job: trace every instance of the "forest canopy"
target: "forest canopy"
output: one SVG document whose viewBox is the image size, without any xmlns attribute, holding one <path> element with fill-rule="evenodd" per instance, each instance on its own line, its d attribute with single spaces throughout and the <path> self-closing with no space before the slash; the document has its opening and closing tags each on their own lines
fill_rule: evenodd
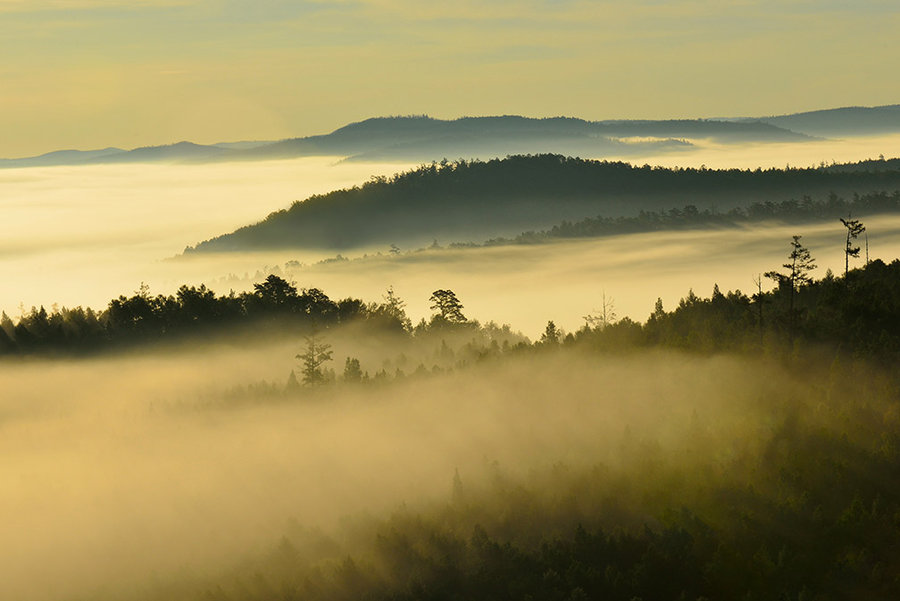
<svg viewBox="0 0 900 601">
<path fill-rule="evenodd" d="M 463 242 L 511 235 L 536 228 L 544 229 L 564 220 L 639 218 L 642 213 L 665 212 L 677 207 L 695 207 L 698 212 L 725 213 L 745 207 L 763 207 L 800 207 L 784 211 L 784 215 L 801 216 L 804 206 L 816 205 L 809 218 L 825 213 L 836 220 L 849 201 L 834 201 L 841 197 L 882 198 L 880 210 L 896 210 L 896 191 L 900 190 L 900 169 L 895 161 L 800 168 L 756 170 L 689 168 L 674 169 L 566 157 L 559 155 L 522 155 L 486 161 L 468 160 L 434 163 L 389 177 L 375 177 L 363 185 L 313 196 L 273 213 L 260 222 L 184 249 L 186 253 L 278 248 L 309 248 L 340 249 L 443 238 Z"/>
<path fill-rule="evenodd" d="M 390 289 L 382 302 L 368 302 L 350 297 L 334 301 L 324 291 L 314 288 L 302 289 L 276 275 L 270 275 L 250 292 L 219 295 L 206 287 L 182 285 L 174 295 L 151 295 L 145 286 L 131 295 L 112 299 L 102 312 L 80 307 L 52 310 L 34 307 L 15 322 L 4 313 L 0 319 L 0 353 L 10 355 L 98 352 L 120 346 L 223 334 L 236 330 L 264 335 L 286 336 L 348 324 L 363 324 L 372 331 L 385 331 L 408 337 L 423 336 L 450 331 L 477 332 L 483 327 L 476 321 L 469 321 L 462 312 L 463 304 L 452 290 L 437 289 L 431 297 L 433 317 L 413 326 L 403 310 L 403 302 Z M 586 318 L 584 327 L 563 337 L 556 332 L 549 337 L 553 342 L 610 350 L 659 346 L 705 352 L 758 352 L 797 342 L 831 347 L 842 352 L 861 354 L 889 362 L 900 350 L 900 258 L 886 264 L 878 258 L 837 278 L 829 272 L 819 280 L 804 273 L 800 281 L 773 271 L 776 288 L 749 296 L 738 290 L 722 293 L 716 286 L 709 298 L 698 297 L 692 290 L 670 311 L 664 310 L 661 302 L 643 325 L 630 319 Z M 794 249 L 803 248 L 798 236 L 794 237 Z M 546 337 L 534 346 L 548 345 Z"/>
</svg>

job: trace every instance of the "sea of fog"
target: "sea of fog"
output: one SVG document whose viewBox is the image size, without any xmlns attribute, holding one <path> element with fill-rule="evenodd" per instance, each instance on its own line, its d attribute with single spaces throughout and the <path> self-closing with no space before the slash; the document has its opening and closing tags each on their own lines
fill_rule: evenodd
<svg viewBox="0 0 900 601">
<path fill-rule="evenodd" d="M 606 359 L 520 356 L 502 364 L 484 363 L 466 370 L 363 387 L 343 386 L 294 402 L 262 395 L 229 405 L 226 391 L 261 380 L 282 383 L 297 363 L 298 342 L 278 338 L 246 344 L 206 343 L 76 359 L 0 360 L 0 598 L 25 601 L 217 598 L 202 594 L 180 596 L 168 588 L 174 582 L 212 582 L 244 566 L 245 559 L 268 555 L 284 534 L 302 526 L 340 539 L 343 526 L 362 515 L 386 516 L 402 503 L 416 509 L 447 498 L 455 472 L 468 489 L 492 477 L 495 461 L 511 477 L 554 466 L 606 465 L 640 479 L 648 465 L 622 455 L 628 444 L 653 442 L 660 454 L 691 469 L 699 460 L 729 466 L 729 453 L 762 447 L 773 436 L 770 400 L 801 398 L 828 375 L 800 372 L 759 359 L 650 353 Z M 843 269 L 841 224 L 649 234 L 528 246 L 402 252 L 398 257 L 370 248 L 366 259 L 319 263 L 323 256 L 293 252 L 199 257 L 191 260 L 167 261 L 188 245 L 254 220 L 297 199 L 399 170 L 403 165 L 347 164 L 325 158 L 241 164 L 65 167 L 0 171 L 0 307 L 16 317 L 19 305 L 86 305 L 101 309 L 110 298 L 148 283 L 154 293 L 172 293 L 180 283 L 210 283 L 217 292 L 251 286 L 255 272 L 272 265 L 302 286 L 319 286 L 334 298 L 352 295 L 375 301 L 392 284 L 415 320 L 428 314 L 428 296 L 436 287 L 456 290 L 469 317 L 507 322 L 534 338 L 550 318 L 566 329 L 579 327 L 584 316 L 611 298 L 617 314 L 643 320 L 659 296 L 670 309 L 690 289 L 707 296 L 714 285 L 752 291 L 753 277 L 784 262 L 791 234 L 802 234 L 821 268 Z M 357 331 L 329 331 L 337 368 L 352 352 L 372 372 L 404 349 L 397 341 L 361 339 Z M 871 257 L 900 257 L 900 218 L 867 219 Z M 711 440 L 698 448 L 698 427 L 708 428 Z M 285 268 L 287 260 L 307 264 Z"/>
<path fill-rule="evenodd" d="M 110 298 L 136 290 L 145 281 L 154 292 L 170 292 L 183 283 L 192 283 L 220 275 L 218 271 L 198 271 L 166 262 L 190 245 L 262 219 L 271 212 L 288 207 L 294 200 L 365 182 L 373 175 L 389 175 L 410 166 L 398 164 L 353 164 L 331 157 L 281 161 L 194 165 L 144 164 L 50 167 L 0 170 L 0 277 L 0 310 L 18 316 L 19 306 L 46 305 L 103 307 Z M 236 262 L 225 261 L 215 268 L 260 264 L 235 257 Z"/>
<path fill-rule="evenodd" d="M 405 248 L 399 257 L 387 257 L 387 247 L 344 253 L 350 259 L 369 253 L 365 260 L 316 264 L 327 256 L 316 252 L 238 253 L 173 260 L 187 246 L 256 221 L 298 199 L 367 181 L 373 175 L 389 175 L 414 165 L 341 162 L 334 158 L 305 158 L 292 160 L 214 164 L 101 165 L 0 170 L 0 308 L 15 319 L 33 306 L 89 306 L 99 310 L 119 294 L 131 294 L 145 282 L 153 293 L 171 294 L 182 284 L 209 284 L 218 294 L 249 289 L 257 276 L 277 267 L 301 287 L 319 287 L 334 299 L 353 295 L 367 301 L 380 300 L 389 285 L 405 300 L 413 321 L 429 316 L 428 297 L 437 288 L 453 289 L 463 302 L 468 318 L 506 323 L 534 337 L 550 319 L 569 330 L 581 327 L 582 317 L 601 306 L 604 294 L 613 301 L 617 316 L 645 320 L 658 296 L 669 308 L 691 289 L 706 296 L 714 286 L 752 292 L 754 276 L 778 267 L 788 253 L 791 234 L 801 234 L 821 267 L 816 276 L 843 270 L 843 231 L 839 223 L 799 228 L 763 227 L 752 229 L 635 235 L 537 246 L 421 252 Z M 885 156 L 900 156 L 900 136 L 833 141 L 724 147 L 704 141 L 695 152 L 629 159 L 639 163 L 725 167 L 805 166 Z M 890 260 L 900 255 L 900 222 L 893 218 L 867 221 L 871 257 Z M 287 262 L 304 264 L 305 268 L 284 268 Z"/>
</svg>

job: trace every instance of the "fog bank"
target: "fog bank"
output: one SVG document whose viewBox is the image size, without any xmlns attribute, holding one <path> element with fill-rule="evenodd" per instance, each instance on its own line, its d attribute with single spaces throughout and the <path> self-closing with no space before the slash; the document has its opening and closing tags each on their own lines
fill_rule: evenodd
<svg viewBox="0 0 900 601">
<path fill-rule="evenodd" d="M 344 163 L 332 158 L 210 165 L 111 165 L 0 170 L 0 277 L 6 283 L 0 291 L 0 308 L 16 320 L 22 307 L 59 305 L 104 308 L 111 298 L 136 291 L 144 281 L 152 294 L 172 294 L 182 284 L 207 284 L 220 294 L 251 287 L 255 277 L 293 260 L 311 267 L 289 270 L 299 287 L 320 287 L 333 298 L 351 296 L 377 301 L 390 284 L 407 303 L 414 320 L 430 315 L 427 299 L 435 288 L 451 288 L 462 298 L 468 317 L 506 322 L 534 337 L 550 318 L 570 330 L 581 326 L 580 318 L 599 306 L 604 292 L 614 300 L 617 314 L 643 321 L 659 296 L 669 308 L 690 289 L 707 295 L 713 284 L 750 291 L 754 275 L 777 267 L 783 262 L 791 235 L 801 233 L 821 267 L 814 275 L 821 278 L 827 268 L 841 272 L 843 229 L 838 223 L 798 228 L 763 227 L 743 230 L 656 233 L 526 247 L 422 253 L 389 260 L 385 258 L 356 264 L 335 263 L 313 265 L 326 257 L 322 252 L 301 250 L 266 253 L 237 253 L 169 260 L 190 244 L 253 222 L 310 194 L 365 182 L 371 175 L 392 174 L 408 165 Z M 674 163 L 664 156 L 642 158 L 636 162 L 717 166 L 806 165 L 826 161 L 900 155 L 899 136 L 783 145 L 709 147 L 709 157 L 693 154 Z M 896 219 L 870 221 L 862 216 L 868 227 L 871 255 L 889 260 L 899 255 Z M 368 248 L 347 255 L 388 253 L 389 248 Z M 437 240 L 445 246 L 454 240 Z"/>
<path fill-rule="evenodd" d="M 665 453 L 683 453 L 700 415 L 725 461 L 731 445 L 761 445 L 771 424 L 765 400 L 804 390 L 777 365 L 725 358 L 702 359 L 650 353 L 630 358 L 526 357 L 443 375 L 363 388 L 345 387 L 288 401 L 266 400 L 234 408 L 206 403 L 232 384 L 252 378 L 282 376 L 293 362 L 290 345 L 264 346 L 204 349 L 77 362 L 34 362 L 0 366 L 6 393 L 0 405 L 0 529 L 5 533 L 0 558 L 7 575 L 0 583 L 0 597 L 23 601 L 127 596 L 130 591 L 171 580 L 212 577 L 244 558 L 267 551 L 293 521 L 334 535 L 342 517 L 358 514 L 383 515 L 403 502 L 416 505 L 447 496 L 455 470 L 472 485 L 495 461 L 512 475 L 558 463 L 628 465 L 621 446 L 629 441 L 651 441 Z"/>
</svg>

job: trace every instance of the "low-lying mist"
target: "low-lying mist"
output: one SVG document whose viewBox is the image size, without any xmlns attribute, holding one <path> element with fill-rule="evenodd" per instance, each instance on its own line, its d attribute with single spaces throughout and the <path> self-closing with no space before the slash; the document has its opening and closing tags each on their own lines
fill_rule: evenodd
<svg viewBox="0 0 900 601">
<path fill-rule="evenodd" d="M 0 309 L 14 316 L 20 302 L 28 308 L 45 304 L 101 306 L 118 294 L 133 291 L 143 280 L 159 291 L 175 289 L 186 280 L 214 277 L 220 274 L 175 267 L 164 260 L 177 255 L 189 244 L 256 221 L 309 195 L 358 184 L 375 175 L 387 175 L 409 168 L 404 164 L 354 164 L 341 162 L 335 156 L 288 161 L 196 165 L 182 164 L 146 164 L 0 169 L 0 278 L 5 282 L 0 297 Z M 237 271 L 242 265 L 237 260 L 231 267 Z M 253 259 L 252 270 L 263 266 Z"/>
<path fill-rule="evenodd" d="M 375 175 L 388 175 L 410 168 L 409 164 L 349 163 L 330 157 L 279 161 L 215 164 L 104 165 L 0 170 L 0 277 L 5 283 L 0 294 L 0 309 L 16 319 L 22 307 L 47 305 L 104 307 L 111 298 L 137 290 L 142 282 L 149 284 L 152 293 L 172 294 L 181 284 L 229 282 L 229 273 L 242 278 L 292 260 L 310 264 L 326 257 L 322 252 L 308 251 L 255 254 L 245 253 L 183 261 L 168 261 L 187 246 L 253 222 L 310 195 L 362 183 Z M 497 318 L 494 307 L 522 294 L 534 293 L 536 277 L 555 285 L 539 287 L 548 291 L 569 280 L 553 274 L 571 271 L 579 259 L 598 251 L 601 258 L 633 257 L 633 244 L 646 248 L 659 239 L 672 263 L 653 273 L 654 256 L 640 262 L 658 279 L 675 269 L 696 275 L 688 285 L 705 291 L 715 280 L 723 287 L 749 288 L 750 284 L 737 278 L 732 285 L 695 262 L 693 250 L 681 255 L 661 235 L 620 241 L 593 241 L 570 246 L 561 254 L 546 249 L 508 251 L 513 260 L 503 270 L 520 269 L 522 285 L 504 278 L 504 294 L 474 316 L 483 319 Z M 719 147 L 708 143 L 693 153 L 626 158 L 637 163 L 721 167 L 785 166 L 900 155 L 900 136 L 832 141 Z M 409 272 L 399 264 L 367 265 L 368 276 L 347 280 L 339 293 L 329 284 L 337 277 L 325 277 L 321 283 L 298 281 L 298 285 L 326 287 L 326 293 L 377 297 L 392 282 L 407 297 L 416 316 L 425 314 L 424 301 L 435 287 L 466 286 L 452 270 L 445 274 L 443 262 L 464 265 L 458 271 L 478 273 L 480 263 L 497 265 L 503 250 L 486 253 L 470 253 L 432 262 L 433 276 L 428 283 L 401 285 L 394 272 Z M 561 287 L 559 295 L 543 297 L 531 315 L 502 318 L 532 333 L 551 316 L 541 306 L 563 303 L 574 297 L 595 297 L 604 290 L 615 298 L 620 316 L 645 317 L 656 295 L 672 301 L 687 291 L 673 280 L 671 288 L 630 293 L 629 272 L 645 280 L 646 273 L 639 270 L 578 272 L 579 281 L 591 280 L 596 286 Z M 738 244 L 742 258 L 757 254 L 756 239 L 731 232 L 713 243 L 712 255 L 726 254 Z M 748 261 L 748 274 L 770 269 L 782 247 L 759 244 L 760 261 Z M 875 256 L 889 256 L 893 242 L 885 237 L 888 232 L 869 227 Z M 493 296 L 487 287 L 459 291 L 469 304 Z M 838 255 L 841 233 L 838 228 L 822 251 Z M 694 233 L 670 235 L 681 249 L 694 243 Z M 570 306 L 569 316 L 591 309 L 586 306 Z M 388 248 L 362 248 L 357 252 L 388 253 Z M 568 328 L 579 326 L 574 316 Z M 438 240 L 444 246 L 456 240 Z M 836 270 L 839 260 L 827 264 Z M 493 282 L 493 273 L 483 279 Z"/>
<path fill-rule="evenodd" d="M 708 295 L 717 283 L 722 291 L 740 289 L 751 295 L 755 290 L 754 278 L 767 271 L 780 269 L 790 251 L 791 235 L 800 234 L 819 265 L 813 276 L 821 279 L 829 268 L 835 273 L 843 273 L 846 230 L 838 221 L 800 226 L 765 224 L 744 228 L 662 232 L 565 241 L 534 245 L 406 251 L 394 256 L 386 253 L 356 261 L 314 262 L 303 267 L 284 264 L 301 256 L 297 253 L 264 256 L 270 265 L 278 265 L 282 274 L 302 287 L 318 287 L 334 299 L 350 296 L 379 301 L 389 284 L 407 304 L 407 312 L 414 322 L 431 315 L 428 298 L 436 288 L 451 288 L 463 303 L 465 315 L 471 319 L 508 323 L 532 338 L 538 337 L 549 319 L 570 332 L 584 326 L 583 317 L 602 308 L 604 293 L 617 315 L 643 322 L 652 311 L 657 297 L 671 310 L 692 288 L 697 294 Z M 900 218 L 887 216 L 864 220 L 867 227 L 871 257 L 890 260 L 900 255 Z M 238 277 L 209 280 L 208 285 L 215 290 L 250 288 L 252 279 Z M 213 272 L 217 262 L 223 270 L 232 256 L 212 255 L 190 260 L 204 261 Z M 865 259 L 855 259 L 850 266 L 861 266 Z M 763 280 L 764 289 L 771 289 L 771 282 Z"/>
<path fill-rule="evenodd" d="M 802 374 L 774 360 L 720 357 L 705 358 L 650 352 L 619 357 L 547 352 L 485 362 L 453 371 L 361 385 L 341 384 L 302 390 L 294 396 L 249 395 L 234 404 L 228 394 L 234 387 L 264 379 L 281 384 L 296 365 L 303 341 L 261 342 L 149 351 L 107 359 L 11 362 L 0 366 L 4 392 L 0 406 L 0 526 L 4 536 L 0 557 L 6 575 L 0 582 L 0 598 L 26 600 L 129 598 L 172 582 L 207 583 L 270 551 L 282 535 L 299 525 L 348 544 L 314 559 L 355 552 L 345 526 L 363 517 L 384 518 L 401 506 L 424 508 L 448 498 L 455 473 L 474 495 L 500 467 L 511 482 L 562 464 L 575 474 L 601 464 L 649 483 L 659 476 L 643 453 L 629 453 L 628 448 L 643 448 L 685 474 L 726 474 L 736 456 L 762 461 L 760 453 L 781 423 L 787 400 L 799 407 L 824 386 L 841 388 L 833 382 L 810 388 L 810 381 L 828 382 L 827 374 L 812 369 Z M 360 356 L 363 369 L 373 373 L 401 353 L 431 369 L 437 354 L 398 346 L 387 338 L 360 343 L 359 332 L 328 331 L 338 369 L 345 356 Z M 800 419 L 839 423 L 846 412 L 822 406 Z M 478 513 L 491 516 L 490 498 L 480 499 Z M 690 482 L 680 482 L 687 500 L 693 496 Z M 879 399 L 865 401 L 879 412 Z"/>
<path fill-rule="evenodd" d="M 759 558 L 762 582 L 806 552 L 807 532 L 821 532 L 826 514 L 850 533 L 839 564 L 879 585 L 895 572 L 893 560 L 867 557 L 854 531 L 895 532 L 899 492 L 892 489 L 900 439 L 896 381 L 860 362 L 832 355 L 706 356 L 642 350 L 594 355 L 572 348 L 501 351 L 484 361 L 466 350 L 467 337 L 435 336 L 416 343 L 348 328 L 321 332 L 334 354 L 329 367 L 339 373 L 346 358 L 354 357 L 372 378 L 362 385 L 342 382 L 282 394 L 305 343 L 301 336 L 239 337 L 164 344 L 79 360 L 12 358 L 0 360 L 0 600 L 273 598 L 225 583 L 266 564 L 284 536 L 298 546 L 296 533 L 312 532 L 329 543 L 303 549 L 311 571 L 354 557 L 377 564 L 377 524 L 391 524 L 397 512 L 436 518 L 462 538 L 481 525 L 493 536 L 533 542 L 584 522 L 613 530 L 659 526 L 665 509 L 702 512 L 702 519 L 738 541 L 764 529 L 784 548 L 750 548 L 748 557 Z M 378 302 L 391 284 L 414 322 L 430 314 L 429 297 L 436 288 L 454 290 L 467 318 L 511 324 L 513 332 L 494 328 L 514 347 L 518 329 L 535 339 L 550 319 L 571 332 L 608 297 L 617 315 L 644 321 L 659 296 L 668 310 L 692 289 L 705 297 L 714 286 L 753 293 L 753 278 L 786 262 L 791 235 L 800 234 L 819 266 L 814 277 L 843 272 L 846 230 L 838 223 L 643 234 L 536 245 L 399 252 L 350 261 L 328 261 L 313 253 L 233 254 L 164 261 L 191 243 L 260 217 L 299 198 L 403 168 L 308 160 L 216 166 L 111 166 L 1 171 L 0 279 L 4 280 L 0 308 L 17 316 L 17 303 L 101 307 L 149 282 L 151 294 L 171 294 L 180 284 L 208 283 L 217 293 L 252 288 L 255 274 L 273 266 L 301 287 L 319 287 L 334 300 L 350 296 Z M 900 218 L 864 218 L 872 259 L 900 257 Z M 826 474 L 814 485 L 851 491 L 833 502 L 805 494 L 806 474 Z M 788 519 L 799 512 L 810 521 L 801 537 Z M 467 496 L 461 505 L 446 505 L 462 489 Z M 867 471 L 875 455 L 888 463 Z M 736 500 L 730 484 L 747 493 Z"/>
<path fill-rule="evenodd" d="M 749 143 L 737 145 L 722 144 L 711 140 L 690 140 L 695 146 L 688 152 L 648 155 L 638 158 L 621 156 L 621 160 L 670 167 L 699 167 L 703 165 L 712 169 L 726 169 L 730 168 L 753 169 L 783 168 L 787 165 L 794 167 L 807 167 L 833 163 L 854 162 L 877 158 L 881 155 L 886 158 L 900 156 L 900 135 L 896 134 L 849 137 L 841 139 L 825 139 L 800 142 Z"/>
</svg>

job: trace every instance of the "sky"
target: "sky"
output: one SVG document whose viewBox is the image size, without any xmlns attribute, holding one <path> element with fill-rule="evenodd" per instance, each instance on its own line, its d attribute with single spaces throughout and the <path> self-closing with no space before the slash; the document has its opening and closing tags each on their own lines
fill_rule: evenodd
<svg viewBox="0 0 900 601">
<path fill-rule="evenodd" d="M 203 143 L 252 139 L 276 139 L 326 133 L 350 122 L 381 115 L 427 114 L 441 118 L 478 115 L 517 114 L 538 117 L 564 115 L 589 119 L 760 116 L 853 105 L 873 106 L 900 102 L 900 80 L 893 75 L 900 58 L 900 10 L 895 0 L 460 0 L 444 3 L 395 0 L 0 0 L 0 157 L 22 157 L 65 148 L 137 147 L 187 140 Z"/>
</svg>

